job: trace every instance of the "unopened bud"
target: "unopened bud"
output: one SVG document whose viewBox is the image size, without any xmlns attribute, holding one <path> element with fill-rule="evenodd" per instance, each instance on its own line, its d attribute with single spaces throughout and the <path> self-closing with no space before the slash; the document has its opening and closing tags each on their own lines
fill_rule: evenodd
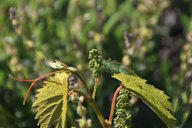
<svg viewBox="0 0 192 128">
<path fill-rule="evenodd" d="M 86 114 L 86 108 L 80 104 L 81 105 L 78 105 L 77 109 L 77 113 L 80 117 L 84 117 Z"/>
</svg>

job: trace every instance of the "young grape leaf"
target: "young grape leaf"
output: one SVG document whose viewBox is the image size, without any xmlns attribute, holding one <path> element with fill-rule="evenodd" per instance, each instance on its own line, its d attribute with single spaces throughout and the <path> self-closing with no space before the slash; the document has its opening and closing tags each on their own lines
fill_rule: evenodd
<svg viewBox="0 0 192 128">
<path fill-rule="evenodd" d="M 56 76 L 51 77 L 46 81 L 44 81 L 45 85 L 41 88 L 37 90 L 38 92 L 38 94 L 36 94 L 36 100 L 33 104 L 34 109 L 35 107 L 36 114 L 35 119 L 39 119 L 38 121 L 38 125 L 40 125 L 40 128 L 65 128 L 66 117 L 67 107 L 67 102 L 68 86 L 68 82 L 67 80 L 69 76 L 68 74 L 63 72 L 64 73 L 58 73 L 54 75 Z"/>
<path fill-rule="evenodd" d="M 150 107 L 162 120 L 169 128 L 173 128 L 175 119 L 171 112 L 173 112 L 171 105 L 171 104 L 168 100 L 169 98 L 163 91 L 158 89 L 153 86 L 146 83 L 146 80 L 142 79 L 139 77 L 134 76 L 130 75 L 119 74 L 115 74 L 111 77 L 113 77 L 117 79 L 122 82 L 122 85 L 127 88 L 130 92 L 134 94 Z"/>
</svg>

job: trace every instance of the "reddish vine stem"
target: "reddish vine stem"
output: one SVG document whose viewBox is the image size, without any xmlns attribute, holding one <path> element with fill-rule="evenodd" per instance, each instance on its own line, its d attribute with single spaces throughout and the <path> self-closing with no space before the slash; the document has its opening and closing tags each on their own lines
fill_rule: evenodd
<svg viewBox="0 0 192 128">
<path fill-rule="evenodd" d="M 48 76 L 49 76 L 56 73 L 62 72 L 65 70 L 59 70 L 57 71 L 48 73 L 42 76 L 35 79 L 24 80 L 14 77 L 10 75 L 10 78 L 17 81 L 26 82 L 31 83 L 30 87 L 28 88 L 27 93 L 26 93 L 23 101 L 23 105 L 25 105 L 26 100 L 32 88 L 35 84 L 36 82 L 45 78 Z"/>
<path fill-rule="evenodd" d="M 118 95 L 123 86 L 122 85 L 118 87 L 115 92 L 113 96 L 111 108 L 110 115 L 108 120 L 111 124 L 112 123 L 114 112 L 115 107 L 117 98 Z"/>
</svg>

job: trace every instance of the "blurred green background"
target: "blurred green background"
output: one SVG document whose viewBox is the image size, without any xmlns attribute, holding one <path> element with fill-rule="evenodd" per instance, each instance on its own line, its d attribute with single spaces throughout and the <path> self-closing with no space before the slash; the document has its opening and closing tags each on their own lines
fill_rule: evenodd
<svg viewBox="0 0 192 128">
<path fill-rule="evenodd" d="M 192 115 L 191 111 L 192 107 L 192 1 L 190 0 L 97 0 L 1 0 L 0 9 L 0 128 L 35 128 L 37 122 L 34 118 L 34 111 L 31 106 L 33 101 L 35 100 L 34 95 L 38 86 L 35 86 L 29 97 L 25 106 L 22 105 L 22 101 L 29 84 L 17 82 L 9 79 L 9 74 L 25 79 L 31 79 L 42 75 L 51 71 L 43 62 L 45 57 L 51 60 L 57 59 L 71 66 L 77 67 L 89 85 L 93 84 L 94 79 L 91 72 L 88 67 L 88 51 L 96 47 L 105 58 L 111 58 L 121 62 L 133 70 L 142 77 L 148 80 L 149 83 L 156 85 L 156 87 L 165 91 L 169 96 L 175 110 L 175 116 L 177 120 L 176 125 L 177 128 L 192 128 Z M 162 121 L 147 107 L 139 99 L 133 108 L 133 128 L 166 128 Z M 110 107 L 112 94 L 119 85 L 107 74 L 101 74 L 97 95 L 97 102 L 104 116 L 108 118 Z M 92 119 L 93 128 L 101 127 L 101 126 L 96 116 L 91 108 L 87 108 L 89 112 L 88 117 Z M 74 120 L 76 115 L 74 106 L 69 109 L 68 120 Z"/>
</svg>

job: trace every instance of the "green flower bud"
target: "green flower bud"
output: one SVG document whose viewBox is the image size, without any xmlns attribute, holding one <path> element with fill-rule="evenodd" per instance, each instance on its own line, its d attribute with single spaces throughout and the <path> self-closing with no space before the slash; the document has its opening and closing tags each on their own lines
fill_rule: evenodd
<svg viewBox="0 0 192 128">
<path fill-rule="evenodd" d="M 89 57 L 88 55 L 89 61 L 89 66 L 92 70 L 94 75 L 97 76 L 99 72 L 100 67 L 101 69 L 102 63 L 102 57 L 99 53 L 98 51 L 99 50 L 93 49 L 89 52 Z"/>
<path fill-rule="evenodd" d="M 129 101 L 131 98 L 130 99 L 130 94 L 126 88 L 122 88 L 122 89 L 119 94 L 117 98 L 117 102 L 116 105 L 117 109 L 115 115 L 116 113 L 116 117 L 114 119 L 114 128 L 131 128 L 131 116 L 129 111 L 130 107 Z"/>
<path fill-rule="evenodd" d="M 80 104 L 79 104 L 77 108 L 77 114 L 81 117 L 85 117 L 86 116 L 86 112 L 87 112 L 86 108 Z"/>
</svg>

